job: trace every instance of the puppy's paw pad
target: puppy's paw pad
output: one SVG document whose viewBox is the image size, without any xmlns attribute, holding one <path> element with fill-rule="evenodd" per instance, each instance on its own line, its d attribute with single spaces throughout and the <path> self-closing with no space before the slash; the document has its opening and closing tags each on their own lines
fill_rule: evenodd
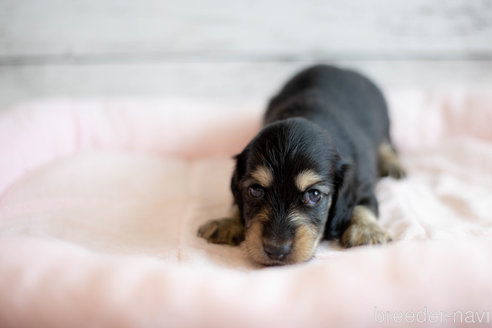
<svg viewBox="0 0 492 328">
<path fill-rule="evenodd" d="M 244 229 L 237 219 L 229 218 L 224 218 L 226 219 L 211 220 L 201 226 L 198 231 L 198 236 L 206 239 L 209 243 L 222 244 L 226 244 L 234 246 L 239 245 L 244 239 Z"/>
<path fill-rule="evenodd" d="M 392 240 L 388 232 L 387 232 L 377 224 L 372 224 L 370 225 L 352 225 L 343 233 L 341 241 L 341 245 L 346 248 L 358 246 L 383 244 L 391 242 Z"/>
</svg>

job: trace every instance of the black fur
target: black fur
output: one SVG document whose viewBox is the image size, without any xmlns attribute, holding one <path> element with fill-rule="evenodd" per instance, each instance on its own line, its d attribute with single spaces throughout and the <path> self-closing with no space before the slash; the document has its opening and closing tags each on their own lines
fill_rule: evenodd
<svg viewBox="0 0 492 328">
<path fill-rule="evenodd" d="M 293 206 L 311 218 L 312 222 L 322 231 L 324 228 L 324 238 L 328 239 L 339 238 L 349 224 L 352 212 L 356 205 L 366 205 L 377 215 L 378 207 L 373 188 L 379 176 L 378 167 L 378 149 L 383 142 L 391 143 L 389 132 L 389 121 L 386 103 L 380 90 L 370 81 L 358 73 L 320 64 L 303 71 L 292 78 L 270 102 L 264 118 L 265 127 L 260 132 L 237 157 L 236 168 L 231 181 L 231 187 L 234 198 L 239 208 L 240 218 L 243 225 L 262 208 L 262 202 L 268 202 L 272 212 L 272 218 L 264 227 L 263 236 L 280 241 L 291 238 L 294 230 L 286 219 L 287 213 Z M 324 178 L 324 183 L 330 187 L 332 200 L 332 204 L 328 211 L 327 199 L 317 207 L 302 206 L 302 197 L 293 185 L 292 178 L 305 169 L 312 169 Z M 273 172 L 275 183 L 260 201 L 251 199 L 243 182 L 257 165 L 264 165 Z"/>
</svg>

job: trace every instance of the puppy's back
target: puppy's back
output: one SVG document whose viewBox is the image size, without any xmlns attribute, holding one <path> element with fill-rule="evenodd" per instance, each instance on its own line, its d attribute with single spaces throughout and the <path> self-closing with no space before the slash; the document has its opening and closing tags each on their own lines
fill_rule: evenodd
<svg viewBox="0 0 492 328">
<path fill-rule="evenodd" d="M 300 72 L 287 82 L 277 95 L 270 101 L 265 117 L 265 123 L 269 123 L 277 120 L 295 116 L 302 116 L 321 124 L 327 129 L 334 129 L 333 123 L 343 125 L 351 129 L 355 128 L 360 131 L 365 131 L 366 136 L 374 140 L 376 145 L 385 138 L 389 140 L 389 121 L 386 102 L 381 92 L 375 84 L 359 73 L 327 65 L 317 65 Z"/>
</svg>

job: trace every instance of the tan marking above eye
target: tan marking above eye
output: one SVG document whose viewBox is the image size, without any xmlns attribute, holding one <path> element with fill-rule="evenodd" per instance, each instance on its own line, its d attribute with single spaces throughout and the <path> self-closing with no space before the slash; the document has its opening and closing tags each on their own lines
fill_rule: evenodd
<svg viewBox="0 0 492 328">
<path fill-rule="evenodd" d="M 298 174 L 295 180 L 296 187 L 302 192 L 306 190 L 311 186 L 322 181 L 322 177 L 318 175 L 318 174 L 311 170 L 307 170 Z"/>
<path fill-rule="evenodd" d="M 271 186 L 273 182 L 273 176 L 271 171 L 267 168 L 263 166 L 258 166 L 253 172 L 251 175 L 262 187 L 266 188 Z"/>
</svg>

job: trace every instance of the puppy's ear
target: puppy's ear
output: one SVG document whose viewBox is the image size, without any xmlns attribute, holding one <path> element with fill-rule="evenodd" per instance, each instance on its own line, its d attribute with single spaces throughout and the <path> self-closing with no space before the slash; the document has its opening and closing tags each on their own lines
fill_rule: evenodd
<svg viewBox="0 0 492 328">
<path fill-rule="evenodd" d="M 335 169 L 335 184 L 338 186 L 343 185 L 345 179 L 353 169 L 353 164 L 349 162 L 346 162 L 340 159 L 339 161 L 338 159 Z"/>
<path fill-rule="evenodd" d="M 240 181 L 243 177 L 245 173 L 246 162 L 247 154 L 247 148 L 244 151 L 233 157 L 236 161 L 235 167 L 231 179 L 231 183 L 230 185 L 232 193 L 234 197 L 234 201 L 238 206 L 241 211 L 242 207 L 242 203 L 241 192 L 239 186 Z"/>
<path fill-rule="evenodd" d="M 352 211 L 355 204 L 354 183 L 354 172 L 355 168 L 352 163 L 339 160 L 336 165 L 334 181 L 335 186 L 332 200 L 332 204 L 329 213 L 328 221 L 325 232 L 326 237 L 330 239 L 338 237 L 345 229 L 348 224 L 349 224 Z"/>
</svg>

